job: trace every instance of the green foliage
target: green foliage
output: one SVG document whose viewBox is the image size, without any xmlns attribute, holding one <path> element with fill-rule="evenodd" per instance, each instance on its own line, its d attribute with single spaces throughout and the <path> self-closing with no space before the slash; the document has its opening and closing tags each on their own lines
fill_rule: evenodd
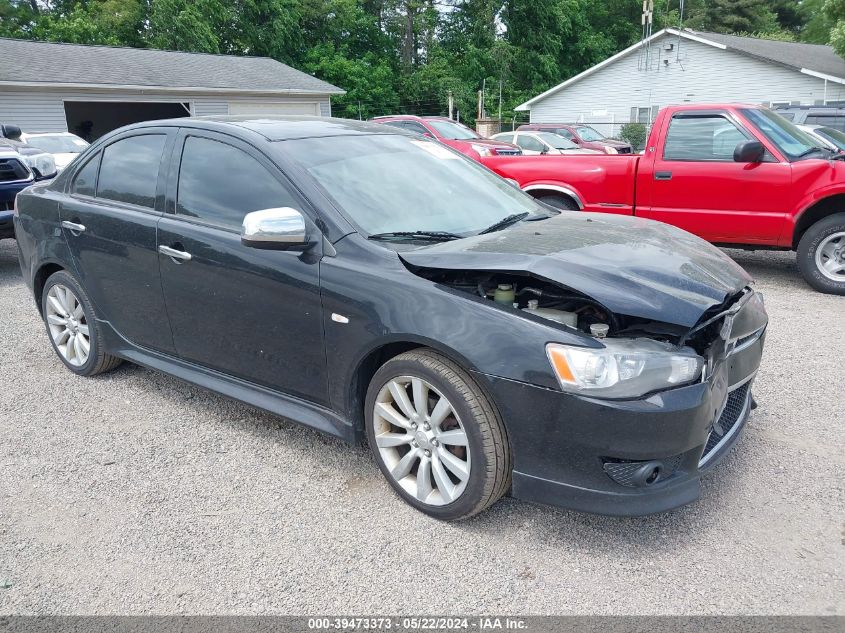
<svg viewBox="0 0 845 633">
<path fill-rule="evenodd" d="M 686 25 L 695 29 L 725 33 L 770 33 L 778 31 L 781 27 L 778 21 L 778 15 L 773 9 L 771 0 L 709 0 L 701 8 L 695 11 Z"/>
<path fill-rule="evenodd" d="M 348 94 L 332 99 L 335 115 L 359 118 L 391 113 L 446 114 L 450 92 L 463 121 L 474 121 L 479 90 L 485 85 L 484 108 L 491 115 L 514 116 L 513 107 L 637 41 L 641 35 L 640 0 L 363 0 L 0 0 L 0 36 L 81 43 L 148 47 L 184 51 L 273 57 L 344 88 Z M 685 26 L 711 31 L 753 33 L 779 39 L 793 38 L 820 43 L 832 40 L 837 49 L 845 51 L 845 0 L 685 0 Z M 678 25 L 679 0 L 655 0 L 655 29 Z"/>
<path fill-rule="evenodd" d="M 647 128 L 645 124 L 641 123 L 626 123 L 621 128 L 620 133 L 620 137 L 632 145 L 636 152 L 642 150 L 645 146 L 647 138 Z"/>
</svg>

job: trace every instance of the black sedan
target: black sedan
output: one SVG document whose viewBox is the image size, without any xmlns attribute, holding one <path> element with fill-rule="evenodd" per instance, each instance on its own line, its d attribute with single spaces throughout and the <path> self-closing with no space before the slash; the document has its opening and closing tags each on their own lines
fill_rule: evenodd
<svg viewBox="0 0 845 633">
<path fill-rule="evenodd" d="M 663 511 L 697 499 L 700 478 L 736 441 L 754 404 L 750 389 L 759 364 L 767 319 L 762 300 L 745 272 L 717 249 L 687 233 L 659 223 L 613 215 L 559 212 L 539 203 L 474 162 L 435 142 L 380 125 L 319 118 L 221 119 L 155 121 L 123 128 L 97 141 L 58 178 L 20 193 L 16 223 L 21 266 L 58 357 L 74 374 L 89 376 L 113 369 L 124 360 L 150 367 L 352 442 L 367 441 L 385 477 L 404 501 L 440 519 L 460 519 L 481 511 L 510 490 L 515 497 L 600 513 L 628 515 Z"/>
</svg>

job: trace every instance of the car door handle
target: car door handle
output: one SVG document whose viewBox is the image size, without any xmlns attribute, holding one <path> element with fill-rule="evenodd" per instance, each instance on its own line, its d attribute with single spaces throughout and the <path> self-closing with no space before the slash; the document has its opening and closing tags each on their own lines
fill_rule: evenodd
<svg viewBox="0 0 845 633">
<path fill-rule="evenodd" d="M 61 224 L 62 227 L 76 234 L 84 232 L 87 229 L 84 225 L 77 223 L 69 221 L 62 221 Z"/>
<path fill-rule="evenodd" d="M 189 261 L 192 259 L 192 255 L 188 252 L 180 251 L 170 247 L 164 245 L 160 245 L 158 249 L 160 253 L 169 257 L 175 260 L 184 261 Z"/>
<path fill-rule="evenodd" d="M 656 171 L 654 174 L 654 180 L 672 180 L 672 171 Z"/>
</svg>

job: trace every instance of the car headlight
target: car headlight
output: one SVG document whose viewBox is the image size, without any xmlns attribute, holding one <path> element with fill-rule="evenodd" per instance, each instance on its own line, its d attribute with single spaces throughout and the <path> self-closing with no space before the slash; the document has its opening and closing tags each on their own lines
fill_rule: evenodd
<svg viewBox="0 0 845 633">
<path fill-rule="evenodd" d="M 476 152 L 481 156 L 488 157 L 494 155 L 490 148 L 483 145 L 471 144 L 472 149 Z"/>
<path fill-rule="evenodd" d="M 605 150 L 607 154 L 618 154 L 618 150 L 616 148 L 609 146 L 605 146 Z"/>
<path fill-rule="evenodd" d="M 546 346 L 547 355 L 563 391 L 605 398 L 637 398 L 655 391 L 674 387 L 692 382 L 701 376 L 704 360 L 688 347 L 678 348 L 668 343 L 643 338 L 639 339 L 602 339 L 603 348 L 590 348 L 551 343 Z"/>
</svg>

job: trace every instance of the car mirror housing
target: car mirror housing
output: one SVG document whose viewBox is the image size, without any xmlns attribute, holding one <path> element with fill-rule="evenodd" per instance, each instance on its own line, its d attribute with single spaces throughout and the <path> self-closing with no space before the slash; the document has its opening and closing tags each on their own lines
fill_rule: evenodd
<svg viewBox="0 0 845 633">
<path fill-rule="evenodd" d="M 754 140 L 749 140 L 738 143 L 734 151 L 733 157 L 735 162 L 748 163 L 757 163 L 762 161 L 765 152 L 765 148 L 761 142 Z"/>
<path fill-rule="evenodd" d="M 241 234 L 241 240 L 244 245 L 255 248 L 283 250 L 305 246 L 309 244 L 305 219 L 301 211 L 288 207 L 266 209 L 250 212 L 244 217 Z"/>
</svg>

